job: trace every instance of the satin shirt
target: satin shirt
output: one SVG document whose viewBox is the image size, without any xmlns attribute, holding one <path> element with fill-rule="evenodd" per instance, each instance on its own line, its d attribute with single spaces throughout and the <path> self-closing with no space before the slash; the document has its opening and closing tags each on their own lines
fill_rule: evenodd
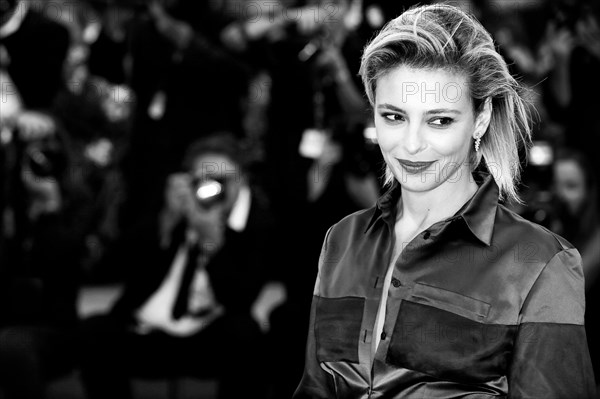
<svg viewBox="0 0 600 399">
<path fill-rule="evenodd" d="M 374 324 L 394 246 L 394 228 L 400 188 L 397 183 L 381 197 L 375 207 L 352 214 L 331 227 L 327 233 L 319 262 L 319 270 L 312 303 L 304 374 L 293 398 L 485 398 L 498 397 L 521 398 L 592 398 L 595 394 L 595 384 L 584 329 L 584 282 L 580 255 L 569 242 L 544 228 L 526 220 L 499 204 L 499 190 L 492 176 L 477 174 L 478 191 L 453 217 L 434 224 L 404 246 L 392 273 L 381 340 L 376 352 L 372 353 Z"/>
</svg>

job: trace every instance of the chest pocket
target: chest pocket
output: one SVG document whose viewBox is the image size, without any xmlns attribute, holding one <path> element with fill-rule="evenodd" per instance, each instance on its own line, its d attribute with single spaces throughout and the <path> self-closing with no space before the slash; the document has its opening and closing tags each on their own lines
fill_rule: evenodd
<svg viewBox="0 0 600 399">
<path fill-rule="evenodd" d="M 443 379 L 467 383 L 475 383 L 488 381 L 506 374 L 516 327 L 496 324 L 486 324 L 485 320 L 491 307 L 488 303 L 450 291 L 428 285 L 417 283 L 409 297 L 402 302 L 394 329 L 387 356 L 387 362 L 397 366 L 422 372 Z"/>
<path fill-rule="evenodd" d="M 316 304 L 315 327 L 315 335 L 317 347 L 317 359 L 321 362 L 327 362 L 344 361 L 358 363 L 358 345 L 360 334 L 364 304 L 364 298 L 353 297 L 335 298 L 327 298 L 319 297 Z"/>
</svg>

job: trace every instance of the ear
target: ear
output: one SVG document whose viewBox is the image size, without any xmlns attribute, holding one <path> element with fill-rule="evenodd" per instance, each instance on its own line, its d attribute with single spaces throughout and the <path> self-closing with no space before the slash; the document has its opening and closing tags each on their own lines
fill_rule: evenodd
<svg viewBox="0 0 600 399">
<path fill-rule="evenodd" d="M 490 123 L 492 112 L 492 107 L 491 100 L 488 96 L 484 102 L 481 107 L 476 117 L 475 124 L 475 128 L 473 134 L 474 139 L 481 137 L 487 132 L 488 127 Z"/>
</svg>

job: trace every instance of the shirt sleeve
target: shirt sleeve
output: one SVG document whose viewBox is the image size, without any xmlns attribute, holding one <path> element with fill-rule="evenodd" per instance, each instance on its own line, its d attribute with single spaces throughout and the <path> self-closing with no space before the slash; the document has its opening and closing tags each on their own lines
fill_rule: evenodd
<svg viewBox="0 0 600 399">
<path fill-rule="evenodd" d="M 334 384 L 332 376 L 322 369 L 319 361 L 317 358 L 317 350 L 315 332 L 315 324 L 317 303 L 319 299 L 319 290 L 322 266 L 327 250 L 330 228 L 326 235 L 319 260 L 319 269 L 315 285 L 311 307 L 308 336 L 306 348 L 305 365 L 303 375 L 294 395 L 292 399 L 324 399 L 336 397 Z"/>
<path fill-rule="evenodd" d="M 546 265 L 531 289 L 522 307 L 508 379 L 509 389 L 509 398 L 595 398 L 595 385 L 584 325 L 585 300 L 584 295 L 584 281 L 580 254 L 573 248 L 558 252 Z"/>
</svg>

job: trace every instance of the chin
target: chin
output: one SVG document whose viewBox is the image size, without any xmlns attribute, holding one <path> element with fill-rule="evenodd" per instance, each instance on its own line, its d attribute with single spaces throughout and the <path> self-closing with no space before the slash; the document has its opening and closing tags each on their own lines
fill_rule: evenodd
<svg viewBox="0 0 600 399">
<path fill-rule="evenodd" d="M 394 176 L 397 182 L 406 190 L 416 192 L 422 192 L 429 191 L 436 188 L 444 182 L 439 174 L 430 172 L 427 172 L 412 174 L 402 171 L 394 171 Z"/>
<path fill-rule="evenodd" d="M 408 173 L 402 170 L 394 170 L 394 177 L 403 188 L 404 189 L 413 192 L 425 192 L 434 190 L 443 185 L 456 185 L 456 189 L 460 189 L 460 187 L 464 187 L 462 183 L 464 175 L 462 171 L 454 170 L 450 173 L 443 173 L 439 171 L 434 172 L 432 171 L 414 174 Z M 456 175 L 457 172 L 461 174 Z"/>
<path fill-rule="evenodd" d="M 435 189 L 440 186 L 440 184 L 436 182 L 430 182 L 414 184 L 415 183 L 411 184 L 411 182 L 406 182 L 408 183 L 400 183 L 403 189 L 410 192 L 418 193 L 422 193 L 431 191 Z"/>
</svg>

